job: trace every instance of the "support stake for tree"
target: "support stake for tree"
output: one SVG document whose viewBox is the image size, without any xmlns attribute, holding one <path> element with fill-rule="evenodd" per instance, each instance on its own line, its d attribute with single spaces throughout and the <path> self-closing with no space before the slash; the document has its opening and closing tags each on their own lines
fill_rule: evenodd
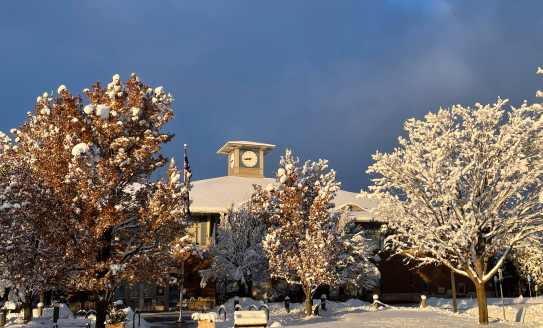
<svg viewBox="0 0 543 328">
<path fill-rule="evenodd" d="M 325 305 L 326 299 L 326 294 L 322 294 L 321 297 L 321 309 L 324 311 L 326 311 L 326 303 Z"/>
<path fill-rule="evenodd" d="M 453 306 L 453 312 L 456 313 L 457 313 L 457 307 L 456 292 L 456 288 L 454 272 L 451 268 L 451 280 L 452 288 Z"/>
<path fill-rule="evenodd" d="M 5 326 L 6 322 L 6 313 L 7 311 L 4 306 L 3 308 L 0 309 L 0 326 Z"/>
<path fill-rule="evenodd" d="M 421 295 L 421 307 L 424 308 L 426 307 L 426 297 L 427 299 L 426 295 Z"/>
<path fill-rule="evenodd" d="M 43 309 L 44 303 L 41 302 L 37 304 L 38 309 L 37 314 L 38 318 L 39 317 L 43 316 Z M 41 298 L 41 295 L 40 296 Z"/>
<path fill-rule="evenodd" d="M 56 324 L 58 320 L 59 316 L 59 310 L 60 304 L 61 303 L 57 302 L 54 304 L 53 321 Z"/>
<path fill-rule="evenodd" d="M 378 306 L 378 298 L 379 298 L 378 294 L 374 294 L 373 296 L 374 304 L 373 302 L 374 308 L 376 308 L 377 310 Z"/>
</svg>

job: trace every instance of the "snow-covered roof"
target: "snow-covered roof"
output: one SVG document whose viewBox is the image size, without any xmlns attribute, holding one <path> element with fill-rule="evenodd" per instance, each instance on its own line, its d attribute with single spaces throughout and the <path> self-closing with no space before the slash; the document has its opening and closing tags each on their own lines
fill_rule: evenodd
<svg viewBox="0 0 543 328">
<path fill-rule="evenodd" d="M 266 154 L 270 151 L 274 149 L 276 147 L 275 145 L 255 142 L 249 141 L 228 141 L 222 148 L 217 151 L 217 154 L 220 154 L 227 155 L 233 150 L 237 148 L 242 148 L 240 147 L 251 149 L 262 149 L 264 154 Z"/>
<path fill-rule="evenodd" d="M 236 207 L 248 199 L 254 191 L 253 183 L 265 187 L 269 184 L 275 184 L 277 180 L 270 178 L 259 178 L 224 176 L 225 177 L 214 178 L 196 181 L 192 181 L 193 187 L 190 193 L 190 197 L 192 201 L 191 208 L 191 213 L 226 213 L 226 203 L 231 203 Z M 369 210 L 377 204 L 365 198 L 356 199 L 357 193 L 339 190 L 334 200 L 337 209 L 342 209 L 346 206 L 351 206 L 351 215 L 355 217 L 358 222 L 366 222 L 373 221 Z"/>
</svg>

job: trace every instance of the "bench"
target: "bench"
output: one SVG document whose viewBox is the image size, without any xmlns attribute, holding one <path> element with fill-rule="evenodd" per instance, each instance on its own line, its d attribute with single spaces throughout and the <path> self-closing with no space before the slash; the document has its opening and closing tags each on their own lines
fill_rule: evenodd
<svg viewBox="0 0 543 328">
<path fill-rule="evenodd" d="M 53 325 L 53 328 L 62 328 L 67 327 L 65 328 L 72 327 L 83 328 L 90 327 L 91 325 L 91 319 L 58 319 L 56 324 Z"/>
<path fill-rule="evenodd" d="M 267 321 L 267 316 L 265 311 L 234 311 L 234 327 L 266 327 Z"/>
</svg>

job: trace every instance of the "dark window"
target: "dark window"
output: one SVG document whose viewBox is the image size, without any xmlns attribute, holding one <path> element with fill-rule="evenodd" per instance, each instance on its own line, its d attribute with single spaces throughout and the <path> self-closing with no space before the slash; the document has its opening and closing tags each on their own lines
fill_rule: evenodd
<svg viewBox="0 0 543 328">
<path fill-rule="evenodd" d="M 188 274 L 187 278 L 187 282 L 190 284 L 192 284 L 194 281 L 194 275 L 192 274 Z"/>
<path fill-rule="evenodd" d="M 422 294 L 428 294 L 428 288 L 429 290 L 428 283 L 426 282 L 422 282 L 421 291 Z"/>
</svg>

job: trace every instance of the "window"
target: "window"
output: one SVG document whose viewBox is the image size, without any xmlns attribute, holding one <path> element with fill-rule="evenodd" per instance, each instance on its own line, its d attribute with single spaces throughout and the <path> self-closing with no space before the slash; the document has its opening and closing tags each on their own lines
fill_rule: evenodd
<svg viewBox="0 0 543 328">
<path fill-rule="evenodd" d="M 368 244 L 374 248 L 377 249 L 381 248 L 383 246 L 382 243 L 385 236 L 381 233 L 381 226 L 371 225 L 357 224 L 357 225 L 354 232 L 357 230 L 363 232 L 363 236 L 368 240 Z"/>
<path fill-rule="evenodd" d="M 169 307 L 176 307 L 179 299 L 179 290 L 177 285 L 170 285 L 169 294 Z"/>
<path fill-rule="evenodd" d="M 159 285 L 157 286 L 156 287 L 156 305 L 159 306 L 164 306 L 164 294 L 165 290 L 164 286 Z"/>
<path fill-rule="evenodd" d="M 190 273 L 192 274 L 188 274 L 187 277 L 187 283 L 192 284 L 194 281 L 194 274 Z"/>
<path fill-rule="evenodd" d="M 129 291 L 130 297 L 128 305 L 132 308 L 140 308 L 139 305 L 139 294 L 140 296 L 139 289 L 139 284 L 131 284 L 129 288 L 130 292 Z"/>
<path fill-rule="evenodd" d="M 429 288 L 428 283 L 426 282 L 422 282 L 421 287 L 421 293 L 424 295 L 428 294 Z"/>
<path fill-rule="evenodd" d="M 338 296 L 339 296 L 339 289 L 338 287 L 334 287 L 330 286 L 329 291 L 331 297 Z"/>
<path fill-rule="evenodd" d="M 234 292 L 238 292 L 239 290 L 239 285 L 237 281 L 227 281 L 227 293 Z"/>
<path fill-rule="evenodd" d="M 457 290 L 459 295 L 464 295 L 466 294 L 465 290 L 465 286 L 464 283 L 458 283 L 457 286 Z"/>
<path fill-rule="evenodd" d="M 126 286 L 124 285 L 120 285 L 117 290 L 117 299 L 122 301 L 125 306 L 126 304 Z"/>
<path fill-rule="evenodd" d="M 144 307 L 151 307 L 152 305 L 152 301 L 154 289 L 154 285 L 149 283 L 145 283 L 147 284 L 144 284 L 144 289 L 143 293 L 144 299 Z"/>
</svg>

